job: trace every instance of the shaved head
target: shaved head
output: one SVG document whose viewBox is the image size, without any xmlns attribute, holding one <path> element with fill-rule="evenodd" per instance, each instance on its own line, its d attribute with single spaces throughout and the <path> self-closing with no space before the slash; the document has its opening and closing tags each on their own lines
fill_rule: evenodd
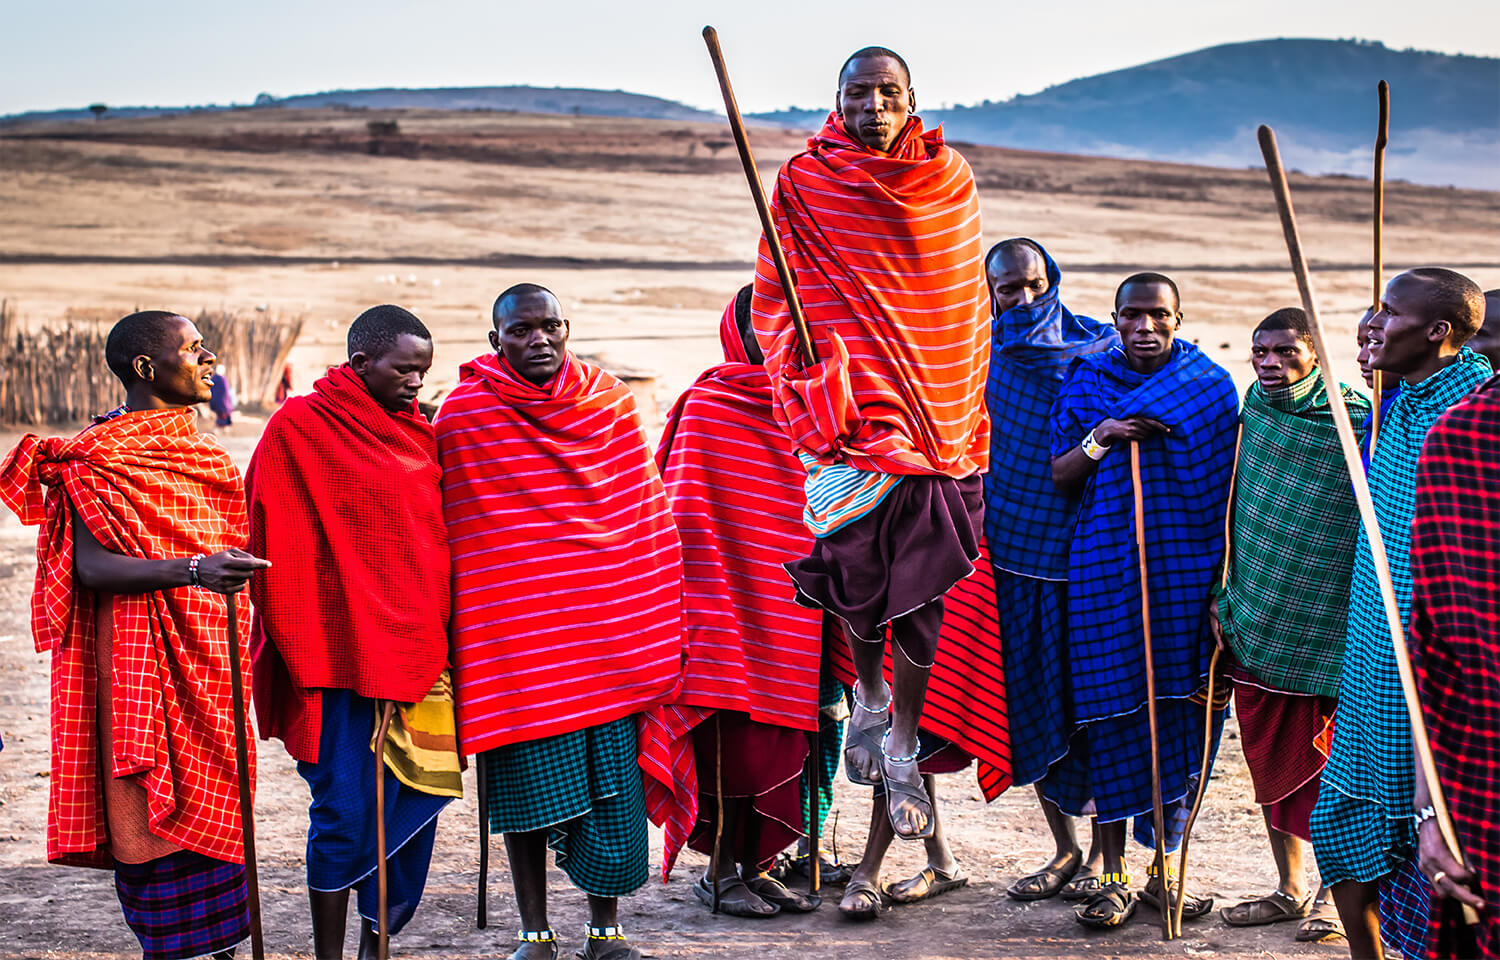
<svg viewBox="0 0 1500 960">
<path fill-rule="evenodd" d="M 909 68 L 904 58 L 891 49 L 880 46 L 867 46 L 850 55 L 839 70 L 838 83 L 842 86 L 849 71 L 856 61 L 869 59 L 886 58 L 894 60 L 898 65 L 907 85 L 911 85 L 911 76 Z"/>
<path fill-rule="evenodd" d="M 180 323 L 186 319 L 180 315 L 167 311 L 154 310 L 134 313 L 119 320 L 108 334 L 105 350 L 106 363 L 111 372 L 128 388 L 137 380 L 133 365 L 135 358 L 143 356 L 153 358 L 176 345 Z"/>
<path fill-rule="evenodd" d="M 549 297 L 560 307 L 560 302 L 554 293 L 544 286 L 532 283 L 518 283 L 504 290 L 495 300 L 492 311 L 492 316 L 496 329 L 500 329 L 504 321 L 520 300 L 533 296 L 542 295 Z"/>
</svg>

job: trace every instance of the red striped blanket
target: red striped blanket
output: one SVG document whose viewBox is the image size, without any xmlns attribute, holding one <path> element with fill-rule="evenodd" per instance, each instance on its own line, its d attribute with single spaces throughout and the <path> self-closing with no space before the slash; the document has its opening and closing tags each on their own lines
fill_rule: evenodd
<svg viewBox="0 0 1500 960">
<path fill-rule="evenodd" d="M 95 596 L 74 581 L 74 513 L 106 550 L 136 558 L 161 559 L 207 554 L 247 545 L 244 485 L 226 450 L 213 438 L 199 433 L 192 408 L 127 413 L 93 426 L 71 439 L 25 436 L 0 465 L 0 498 L 26 525 L 41 525 L 31 625 L 38 652 L 51 652 L 51 766 L 47 848 L 48 860 L 91 866 L 111 866 L 100 772 L 117 777 L 136 775 L 145 791 L 151 833 L 186 849 L 227 862 L 242 862 L 226 609 L 222 596 L 190 587 L 114 597 L 112 619 L 112 757 L 101 757 L 98 727 Z M 241 617 L 238 641 L 243 668 L 249 670 L 248 617 Z M 254 780 L 253 730 L 244 730 L 252 744 L 250 777 Z"/>
<path fill-rule="evenodd" d="M 987 800 L 994 800 L 1011 785 L 1010 735 L 993 571 L 987 545 L 982 542 L 974 573 L 959 582 L 946 594 L 944 620 L 929 681 L 920 729 L 952 741 L 978 760 L 978 781 Z M 847 643 L 830 643 L 833 670 L 840 680 L 852 685 L 856 678 Z M 886 681 L 891 682 L 891 658 L 885 658 Z"/>
<path fill-rule="evenodd" d="M 875 153 L 847 134 L 833 114 L 803 152 L 782 165 L 773 199 L 773 216 L 812 330 L 819 363 L 808 366 L 798 347 L 779 280 L 762 237 L 754 290 L 755 324 L 775 391 L 778 421 L 799 447 L 825 463 L 843 461 L 862 469 L 891 474 L 939 474 L 962 478 L 984 470 L 988 462 L 988 422 L 983 397 L 991 344 L 977 193 L 968 163 L 944 143 L 940 130 L 926 131 L 914 116 L 888 156 Z"/>
<path fill-rule="evenodd" d="M 681 546 L 631 391 L 618 379 L 569 353 L 560 372 L 544 387 L 533 386 L 492 353 L 463 365 L 459 385 L 446 399 L 435 421 L 453 569 L 452 637 L 460 744 L 465 754 L 599 725 L 640 711 L 672 696 L 680 667 Z"/>
<path fill-rule="evenodd" d="M 641 716 L 641 764 L 646 773 L 646 799 L 652 820 L 665 827 L 664 881 L 698 815 L 698 784 L 691 733 L 696 726 L 719 709 L 745 712 L 758 722 L 810 731 L 816 729 L 821 643 L 821 612 L 795 604 L 792 582 L 781 564 L 806 555 L 811 538 L 801 523 L 803 471 L 773 418 L 770 384 L 763 366 L 747 363 L 730 302 L 720 329 L 727 362 L 709 369 L 679 398 L 669 418 L 656 455 L 684 547 L 683 635 L 686 652 L 685 678 L 674 700 Z"/>
</svg>

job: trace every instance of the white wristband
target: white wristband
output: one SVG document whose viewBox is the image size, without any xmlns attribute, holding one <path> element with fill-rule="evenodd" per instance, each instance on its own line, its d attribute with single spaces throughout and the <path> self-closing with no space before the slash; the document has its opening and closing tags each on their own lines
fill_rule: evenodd
<svg viewBox="0 0 1500 960">
<path fill-rule="evenodd" d="M 1097 461 L 1102 460 L 1112 447 L 1097 442 L 1092 429 L 1085 437 L 1081 444 L 1082 452 L 1091 459 Z"/>
</svg>

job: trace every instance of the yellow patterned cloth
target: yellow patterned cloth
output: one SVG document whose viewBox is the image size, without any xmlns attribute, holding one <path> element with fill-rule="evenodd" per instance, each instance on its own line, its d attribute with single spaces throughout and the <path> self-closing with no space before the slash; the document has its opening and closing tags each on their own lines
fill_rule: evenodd
<svg viewBox="0 0 1500 960">
<path fill-rule="evenodd" d="M 384 751 L 385 764 L 401 782 L 417 790 L 434 795 L 458 798 L 462 796 L 461 768 L 457 751 L 453 688 L 450 671 L 444 669 L 425 698 L 414 704 L 398 704 L 388 731 Z"/>
</svg>

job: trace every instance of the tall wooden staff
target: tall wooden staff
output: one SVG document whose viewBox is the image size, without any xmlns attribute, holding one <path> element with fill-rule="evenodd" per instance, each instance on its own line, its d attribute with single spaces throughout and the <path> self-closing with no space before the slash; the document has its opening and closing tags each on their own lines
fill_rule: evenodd
<svg viewBox="0 0 1500 960">
<path fill-rule="evenodd" d="M 1384 155 L 1388 140 L 1389 124 L 1389 86 L 1383 79 L 1377 86 L 1379 109 L 1377 134 L 1374 149 L 1373 190 L 1373 262 L 1372 309 L 1379 312 L 1383 291 L 1383 181 Z M 1373 452 L 1381 424 L 1381 399 L 1383 391 L 1383 372 L 1375 368 L 1372 377 L 1372 386 L 1375 401 L 1372 408 L 1369 443 L 1369 449 Z"/>
<path fill-rule="evenodd" d="M 1275 196 L 1291 262 L 1312 333 L 1331 408 L 1361 518 L 1367 535 L 1387 617 L 1398 673 L 1412 732 L 1417 762 L 1429 785 L 1439 829 L 1452 857 L 1460 864 L 1464 862 L 1433 759 L 1407 647 L 1403 625 L 1389 569 L 1389 565 L 1362 458 L 1341 392 L 1328 380 L 1331 370 L 1330 356 L 1312 294 L 1308 265 L 1302 250 L 1289 191 L 1274 132 L 1263 124 L 1257 134 Z M 1465 920 L 1471 924 L 1479 922 L 1476 912 L 1464 905 Z"/>
<path fill-rule="evenodd" d="M 488 799 L 487 766 L 483 752 L 475 756 L 476 772 L 477 801 L 479 809 L 479 882 L 476 925 L 477 929 L 485 929 L 487 925 L 487 891 L 489 840 Z"/>
<path fill-rule="evenodd" d="M 1135 529 L 1138 555 L 1147 693 L 1147 711 L 1151 752 L 1153 820 L 1155 835 L 1155 863 L 1160 885 L 1160 911 L 1163 938 L 1170 941 L 1176 936 L 1167 871 L 1168 862 L 1164 850 L 1166 840 L 1161 779 L 1161 769 L 1152 632 L 1149 605 L 1148 567 L 1139 441 L 1130 441 L 1130 462 L 1135 518 Z"/>
<path fill-rule="evenodd" d="M 744 125 L 728 75 L 716 31 L 712 26 L 705 26 L 702 31 L 718 80 L 732 132 L 768 246 L 780 280 L 790 315 L 798 337 L 799 344 L 808 363 L 815 364 L 817 360 L 809 327 L 796 292 L 795 281 L 781 246 L 761 180 L 748 141 Z"/>
<path fill-rule="evenodd" d="M 1213 758 L 1211 753 L 1214 721 L 1216 682 L 1222 651 L 1221 643 L 1216 643 L 1210 659 L 1204 712 L 1204 732 L 1199 779 L 1195 797 L 1183 833 L 1179 854 L 1178 887 L 1173 908 L 1173 925 L 1180 934 L 1184 910 L 1187 885 L 1187 855 L 1190 836 L 1204 800 Z M 1235 450 L 1229 487 L 1230 495 L 1226 503 L 1224 540 L 1225 554 L 1220 586 L 1227 586 L 1231 544 L 1234 496 L 1244 425 L 1240 425 L 1236 432 Z"/>
<path fill-rule="evenodd" d="M 377 868 L 377 960 L 387 960 L 389 935 L 388 924 L 388 867 L 386 859 L 385 766 L 384 754 L 386 737 L 393 718 L 395 705 L 393 701 L 385 701 L 374 744 L 375 764 L 375 777 Z"/>
<path fill-rule="evenodd" d="M 234 723 L 239 800 L 245 868 L 245 880 L 253 960 L 263 960 L 265 955 L 254 836 L 253 803 L 245 729 L 247 724 L 237 621 L 237 601 L 234 593 L 224 593 L 228 620 L 228 642 L 230 657 L 232 705 Z"/>
</svg>

